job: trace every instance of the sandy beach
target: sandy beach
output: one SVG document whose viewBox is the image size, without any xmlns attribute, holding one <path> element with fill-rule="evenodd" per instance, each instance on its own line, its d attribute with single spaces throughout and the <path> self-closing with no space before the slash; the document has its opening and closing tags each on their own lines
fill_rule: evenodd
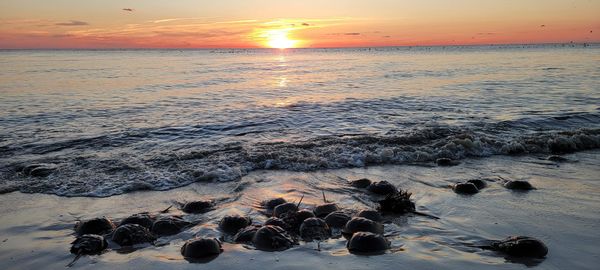
<svg viewBox="0 0 600 270">
<path fill-rule="evenodd" d="M 214 269 L 265 269 L 306 269 L 307 264 L 316 269 L 380 269 L 394 267 L 419 269 L 525 269 L 535 265 L 539 269 L 594 269 L 600 262 L 598 226 L 600 222 L 599 198 L 600 182 L 598 171 L 600 151 L 587 151 L 565 156 L 569 161 L 559 163 L 543 160 L 543 156 L 499 157 L 464 160 L 459 166 L 443 167 L 424 165 L 382 166 L 313 172 L 257 171 L 243 177 L 241 181 L 216 184 L 198 183 L 168 191 L 142 191 L 105 198 L 76 197 L 72 198 L 15 192 L 1 195 L 0 254 L 3 269 L 62 269 L 75 257 L 69 253 L 70 244 L 75 238 L 73 228 L 77 220 L 105 216 L 117 220 L 138 212 L 162 210 L 178 201 L 205 199 L 223 199 L 214 211 L 196 215 L 185 215 L 185 219 L 200 223 L 174 236 L 160 238 L 155 246 L 143 246 L 133 252 L 120 250 L 118 246 L 112 246 L 102 255 L 82 257 L 72 269 L 195 269 L 199 267 Z M 218 221 L 227 214 L 248 214 L 256 225 L 267 219 L 260 211 L 260 200 L 281 196 L 292 202 L 305 195 L 301 208 L 310 209 L 321 202 L 321 191 L 344 209 L 366 209 L 374 207 L 367 194 L 347 185 L 347 181 L 364 177 L 374 180 L 386 180 L 412 193 L 417 210 L 439 217 L 439 220 L 411 214 L 391 217 L 385 224 L 385 235 L 391 242 L 391 250 L 380 256 L 362 256 L 350 254 L 345 247 L 346 241 L 343 237 L 322 242 L 320 251 L 316 251 L 316 243 L 303 243 L 283 252 L 263 252 L 246 245 L 234 244 L 218 229 Z M 547 258 L 540 261 L 509 261 L 501 254 L 469 246 L 487 239 L 501 239 L 510 235 L 526 235 L 535 237 L 545 242 L 549 250 Z M 179 250 L 184 241 L 195 236 L 224 238 L 223 253 L 205 265 L 192 264 L 182 258 Z M 448 186 L 466 179 L 488 179 L 489 186 L 475 195 L 456 195 Z M 517 192 L 505 189 L 499 182 L 501 178 L 527 180 L 538 189 L 527 192 Z M 185 214 L 175 208 L 168 214 Z"/>
</svg>

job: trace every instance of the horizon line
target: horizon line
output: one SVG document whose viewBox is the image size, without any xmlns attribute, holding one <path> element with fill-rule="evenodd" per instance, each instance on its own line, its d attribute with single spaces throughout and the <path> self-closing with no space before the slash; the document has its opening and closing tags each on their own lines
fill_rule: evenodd
<svg viewBox="0 0 600 270">
<path fill-rule="evenodd" d="M 544 45 L 600 45 L 600 41 L 584 42 L 586 41 L 569 41 L 567 42 L 551 42 L 529 43 L 501 43 L 479 44 L 443 44 L 421 45 L 386 45 L 364 46 L 320 47 L 308 47 L 286 48 L 249 47 L 118 47 L 110 48 L 98 47 L 80 48 L 76 47 L 70 48 L 51 47 L 45 48 L 0 48 L 0 50 L 281 50 L 326 49 L 350 49 L 373 48 L 397 48 L 420 47 L 474 47 L 497 46 L 521 46 Z"/>
</svg>

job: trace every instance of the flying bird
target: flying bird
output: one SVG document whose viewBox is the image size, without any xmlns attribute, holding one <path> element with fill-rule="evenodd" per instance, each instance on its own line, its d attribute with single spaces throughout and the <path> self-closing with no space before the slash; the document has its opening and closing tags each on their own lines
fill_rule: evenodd
<svg viewBox="0 0 600 270">
<path fill-rule="evenodd" d="M 131 8 L 123 8 L 122 10 L 125 11 L 132 12 L 135 10 Z"/>
</svg>

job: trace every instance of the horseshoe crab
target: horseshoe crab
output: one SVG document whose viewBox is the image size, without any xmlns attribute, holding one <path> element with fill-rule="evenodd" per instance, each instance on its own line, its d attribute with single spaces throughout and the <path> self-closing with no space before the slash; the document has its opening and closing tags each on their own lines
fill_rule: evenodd
<svg viewBox="0 0 600 270">
<path fill-rule="evenodd" d="M 277 206 L 283 204 L 287 202 L 285 199 L 280 197 L 281 198 L 276 198 L 267 200 L 262 202 L 261 205 L 265 208 L 271 210 L 272 210 Z"/>
<path fill-rule="evenodd" d="M 105 249 L 106 249 L 108 245 L 106 241 L 103 236 L 90 234 L 86 234 L 76 238 L 72 243 L 72 248 L 71 246 L 70 252 L 77 255 L 93 255 L 101 253 Z"/>
<path fill-rule="evenodd" d="M 186 241 L 185 243 L 181 248 L 181 254 L 187 259 L 199 259 L 210 258 L 218 256 L 223 250 L 219 241 L 215 239 L 196 238 Z"/>
<path fill-rule="evenodd" d="M 281 218 L 285 223 L 289 225 L 287 230 L 297 233 L 299 228 L 304 220 L 315 217 L 314 213 L 312 211 L 305 209 L 301 209 L 303 210 L 296 211 L 292 211 L 285 213 L 281 216 Z"/>
<path fill-rule="evenodd" d="M 384 230 L 384 226 L 380 223 L 372 221 L 372 220 L 360 217 L 354 217 L 349 221 L 348 221 L 342 230 L 342 234 L 346 236 L 350 236 L 357 232 L 369 232 L 377 234 L 383 234 Z"/>
<path fill-rule="evenodd" d="M 339 210 L 338 206 L 334 203 L 329 202 L 326 198 L 324 190 L 322 193 L 323 196 L 323 200 L 324 204 L 317 205 L 313 211 L 316 217 L 323 218 L 327 216 L 327 215 L 331 213 Z"/>
<path fill-rule="evenodd" d="M 249 226 L 252 222 L 252 221 L 249 217 L 245 217 L 238 215 L 230 215 L 222 218 L 219 224 L 219 227 L 223 232 L 234 235 L 235 234 L 240 230 L 245 227 Z"/>
<path fill-rule="evenodd" d="M 290 248 L 295 242 L 287 234 L 282 228 L 275 226 L 267 225 L 260 228 L 255 234 L 252 241 L 255 247 L 260 250 L 267 251 L 281 251 Z"/>
<path fill-rule="evenodd" d="M 296 211 L 298 208 L 298 206 L 294 203 L 287 202 L 289 203 L 284 203 L 276 206 L 273 211 L 273 216 L 279 218 L 284 214 L 291 211 Z"/>
<path fill-rule="evenodd" d="M 364 178 L 361 179 L 350 181 L 350 185 L 356 188 L 367 188 L 372 183 L 371 180 Z"/>
<path fill-rule="evenodd" d="M 146 229 L 151 229 L 153 224 L 155 220 L 155 217 L 147 213 L 137 213 L 139 214 L 134 214 L 122 220 L 119 225 L 132 224 L 137 224 L 141 226 L 148 228 Z"/>
<path fill-rule="evenodd" d="M 327 215 L 324 220 L 330 226 L 328 227 L 337 228 L 342 228 L 351 218 L 349 215 L 341 211 L 336 211 Z"/>
<path fill-rule="evenodd" d="M 76 230 L 77 235 L 94 234 L 101 235 L 106 234 L 112 232 L 115 228 L 114 223 L 109 219 L 105 217 L 96 218 L 80 222 L 76 225 L 75 231 Z"/>
<path fill-rule="evenodd" d="M 487 187 L 487 183 L 483 180 L 479 179 L 471 179 L 473 180 L 468 180 L 467 183 L 470 183 L 475 185 L 479 190 L 483 189 Z"/>
<path fill-rule="evenodd" d="M 205 200 L 207 201 L 195 201 L 186 203 L 182 206 L 181 210 L 186 213 L 195 214 L 205 213 L 211 211 L 213 208 L 213 204 L 211 201 Z"/>
<path fill-rule="evenodd" d="M 546 256 L 548 252 L 547 246 L 541 241 L 537 239 L 532 237 L 522 236 L 511 236 L 505 239 L 497 241 L 493 241 L 491 245 L 485 248 L 497 251 L 502 252 L 508 255 L 516 257 L 521 257 L 542 258 Z"/>
<path fill-rule="evenodd" d="M 279 218 L 273 217 L 271 217 L 265 221 L 264 225 L 271 225 L 280 227 L 286 230 L 290 229 L 290 225 L 286 223 L 286 222 Z"/>
<path fill-rule="evenodd" d="M 436 160 L 436 164 L 439 166 L 455 166 L 461 163 L 453 160 L 449 158 L 439 158 L 437 159 Z"/>
<path fill-rule="evenodd" d="M 327 216 L 327 215 L 331 213 L 339 210 L 338 206 L 334 203 L 323 203 L 325 204 L 318 205 L 313 211 L 316 217 L 323 218 Z"/>
<path fill-rule="evenodd" d="M 137 244 L 146 243 L 150 243 L 157 239 L 148 229 L 142 226 L 135 224 L 126 224 L 118 227 L 114 232 L 112 237 L 112 241 L 122 246 L 129 246 Z"/>
<path fill-rule="evenodd" d="M 358 212 L 356 216 L 358 217 L 362 217 L 377 222 L 381 222 L 383 218 L 382 217 L 380 213 L 374 210 L 360 210 L 362 211 Z"/>
<path fill-rule="evenodd" d="M 86 234 L 76 238 L 71 244 L 72 244 L 70 251 L 71 253 L 77 256 L 66 266 L 69 267 L 73 266 L 78 259 L 83 255 L 95 255 L 100 253 L 107 248 L 108 244 L 104 237 L 99 235 L 90 234 Z"/>
<path fill-rule="evenodd" d="M 376 234 L 369 232 L 357 232 L 352 235 L 351 239 L 347 242 L 347 247 L 350 252 L 354 254 L 366 255 L 375 254 L 380 254 L 385 252 L 390 247 L 390 243 L 380 234 Z"/>
<path fill-rule="evenodd" d="M 325 221 L 319 218 L 314 217 L 304 220 L 302 223 L 299 230 L 300 237 L 305 241 L 310 242 L 308 241 L 318 240 L 320 241 L 328 239 L 331 235 L 331 230 Z"/>
<path fill-rule="evenodd" d="M 504 183 L 504 187 L 508 189 L 526 191 L 535 189 L 529 182 L 521 180 L 515 180 L 513 181 L 508 181 Z"/>
<path fill-rule="evenodd" d="M 370 184 L 367 188 L 367 190 L 375 194 L 380 195 L 386 195 L 397 192 L 397 188 L 393 185 L 390 183 L 386 181 L 380 181 L 378 182 L 374 182 Z"/>
<path fill-rule="evenodd" d="M 452 187 L 455 193 L 462 194 L 474 194 L 479 192 L 479 190 L 475 184 L 466 182 L 467 183 L 458 183 L 456 184 Z"/>
<path fill-rule="evenodd" d="M 170 216 L 166 217 L 163 217 L 155 221 L 151 228 L 152 233 L 161 236 L 165 236 L 177 234 L 186 227 L 190 226 L 192 223 L 184 220 L 180 217 L 174 216 Z"/>
<path fill-rule="evenodd" d="M 257 230 L 261 228 L 261 226 L 255 225 L 251 225 L 242 229 L 234 236 L 233 240 L 237 243 L 241 243 L 252 242 L 252 240 Z"/>
</svg>

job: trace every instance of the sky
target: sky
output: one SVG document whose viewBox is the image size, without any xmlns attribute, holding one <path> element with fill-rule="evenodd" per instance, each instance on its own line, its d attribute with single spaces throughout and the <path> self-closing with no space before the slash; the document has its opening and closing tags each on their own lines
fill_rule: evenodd
<svg viewBox="0 0 600 270">
<path fill-rule="evenodd" d="M 0 0 L 0 48 L 229 48 L 350 47 L 440 45 L 503 44 L 582 42 L 600 42 L 600 0 L 306 0 L 300 1 L 272 0 L 27 0 Z"/>
</svg>

